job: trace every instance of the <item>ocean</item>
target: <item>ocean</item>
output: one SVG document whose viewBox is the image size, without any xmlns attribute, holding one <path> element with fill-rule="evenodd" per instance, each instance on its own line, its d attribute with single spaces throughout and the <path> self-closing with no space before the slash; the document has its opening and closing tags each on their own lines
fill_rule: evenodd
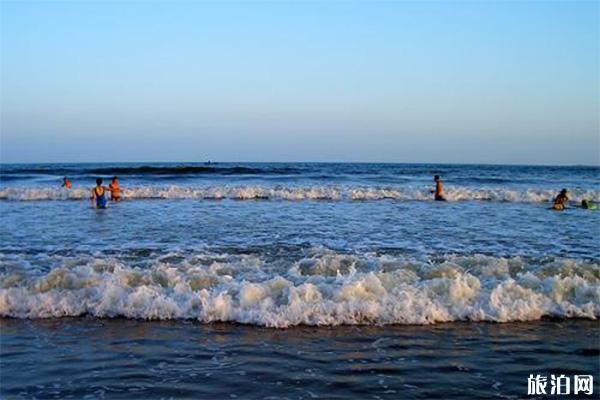
<svg viewBox="0 0 600 400">
<path fill-rule="evenodd" d="M 92 164 L 2 164 L 0 172 L 0 398 L 248 398 L 273 399 L 350 398 L 521 398 L 528 397 L 528 376 L 533 375 L 594 375 L 594 395 L 599 394 L 600 238 L 600 211 L 578 208 L 582 199 L 600 203 L 600 167 L 329 163 L 96 163 Z M 115 174 L 120 178 L 124 201 L 94 210 L 88 198 L 98 176 L 108 184 Z M 563 188 L 569 189 L 570 204 L 564 212 L 550 211 L 553 197 Z M 447 202 L 432 201 L 433 175 L 442 177 Z M 60 188 L 64 175 L 74 182 L 71 190 Z"/>
</svg>

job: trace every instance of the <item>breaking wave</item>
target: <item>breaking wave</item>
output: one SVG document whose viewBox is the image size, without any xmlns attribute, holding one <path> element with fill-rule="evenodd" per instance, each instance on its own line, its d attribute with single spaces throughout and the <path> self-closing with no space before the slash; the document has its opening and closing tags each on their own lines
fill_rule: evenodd
<svg viewBox="0 0 600 400">
<path fill-rule="evenodd" d="M 321 249 L 313 249 L 307 257 L 294 261 L 268 261 L 252 255 L 173 253 L 156 257 L 145 267 L 134 266 L 126 259 L 100 257 L 96 255 L 52 256 L 53 267 L 49 272 L 38 269 L 16 255 L 3 255 L 0 264 L 0 316 L 19 318 L 48 318 L 89 315 L 96 317 L 116 317 L 150 319 L 191 319 L 203 322 L 225 321 L 281 328 L 298 325 L 383 324 L 430 324 L 453 321 L 487 321 L 500 322 L 536 320 L 545 317 L 597 319 L 600 314 L 600 262 L 567 259 L 528 260 L 521 257 L 505 258 L 479 255 L 469 256 L 451 256 L 422 260 L 371 254 L 343 254 Z"/>
<path fill-rule="evenodd" d="M 337 201 L 344 200 L 369 201 L 390 199 L 400 201 L 427 201 L 433 199 L 429 189 L 409 187 L 373 187 L 319 186 L 300 187 L 290 186 L 208 186 L 204 187 L 184 186 L 138 186 L 123 189 L 123 197 L 131 199 L 198 199 L 217 200 L 224 199 L 247 200 L 286 200 L 290 201 L 313 200 L 324 200 Z M 556 191 L 540 189 L 529 189 L 485 188 L 477 189 L 462 187 L 453 187 L 445 189 L 445 195 L 448 201 L 486 201 L 509 202 L 548 202 L 556 195 Z M 5 187 L 0 189 L 0 199 L 16 201 L 43 200 L 74 200 L 89 199 L 90 189 L 76 188 L 69 190 L 58 188 Z M 575 189 L 570 194 L 572 200 L 579 203 L 583 198 L 600 203 L 600 191 L 594 190 Z"/>
</svg>

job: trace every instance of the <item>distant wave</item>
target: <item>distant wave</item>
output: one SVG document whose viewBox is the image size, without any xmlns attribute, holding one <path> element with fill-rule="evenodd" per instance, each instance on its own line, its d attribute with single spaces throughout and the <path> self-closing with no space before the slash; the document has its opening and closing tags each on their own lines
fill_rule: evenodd
<svg viewBox="0 0 600 400">
<path fill-rule="evenodd" d="M 249 174 L 253 175 L 274 174 L 291 174 L 299 172 L 296 168 L 287 167 L 273 168 L 259 168 L 236 166 L 225 167 L 199 166 L 176 166 L 172 167 L 150 166 L 141 166 L 139 167 L 126 167 L 102 168 L 90 169 L 91 173 L 103 175 L 116 175 L 120 174 L 135 175 L 151 174 L 162 175 L 208 174 L 235 175 L 240 175 Z"/>
<path fill-rule="evenodd" d="M 131 265 L 131 260 L 90 255 L 52 256 L 55 267 L 49 272 L 42 272 L 18 256 L 5 256 L 0 269 L 0 316 L 19 318 L 50 318 L 80 316 L 137 318 L 146 319 L 194 319 L 202 322 L 227 321 L 281 328 L 297 325 L 386 324 L 429 324 L 452 321 L 486 321 L 501 322 L 537 320 L 544 317 L 597 319 L 600 315 L 600 263 L 569 259 L 537 260 L 483 256 L 448 256 L 425 261 L 367 254 L 350 255 L 327 251 L 315 251 L 313 255 L 299 260 L 291 260 L 277 273 L 266 267 L 267 261 L 251 255 L 217 254 L 171 254 L 153 259 L 147 269 Z"/>
<path fill-rule="evenodd" d="M 81 166 L 68 168 L 42 166 L 36 167 L 21 167 L 8 169 L 4 169 L 0 175 L 0 180 L 5 180 L 12 175 L 17 174 L 23 176 L 23 174 L 47 174 L 60 176 L 105 175 L 103 176 L 124 175 L 188 175 L 207 174 L 230 175 L 252 175 L 293 174 L 298 173 L 299 169 L 288 166 L 274 167 L 270 166 L 260 167 L 233 166 L 201 165 L 176 165 L 172 166 L 150 165 L 144 166 L 86 167 Z"/>
<path fill-rule="evenodd" d="M 247 200 L 276 200 L 299 201 L 305 200 L 358 201 L 393 200 L 400 201 L 430 201 L 433 197 L 428 189 L 409 187 L 370 187 L 348 186 L 307 186 L 303 187 L 289 186 L 208 186 L 204 187 L 171 185 L 173 186 L 143 186 L 127 187 L 122 190 L 125 199 L 180 199 L 217 200 L 224 199 Z M 448 201 L 480 201 L 540 203 L 551 201 L 556 194 L 555 191 L 540 189 L 485 188 L 477 189 L 462 187 L 448 187 L 444 193 Z M 89 199 L 91 189 L 76 188 L 67 191 L 60 188 L 2 187 L 0 191 L 0 199 L 16 201 L 47 200 L 74 200 Z M 570 194 L 572 200 L 579 203 L 583 198 L 600 203 L 600 190 L 573 189 Z"/>
<path fill-rule="evenodd" d="M 15 181 L 19 180 L 23 180 L 31 178 L 33 176 L 21 174 L 7 175 L 1 175 L 0 173 L 0 182 Z"/>
</svg>

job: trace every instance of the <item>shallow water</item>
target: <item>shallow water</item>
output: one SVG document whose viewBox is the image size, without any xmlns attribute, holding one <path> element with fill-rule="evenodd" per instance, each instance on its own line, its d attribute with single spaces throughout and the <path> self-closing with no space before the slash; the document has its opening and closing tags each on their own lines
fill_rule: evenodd
<svg viewBox="0 0 600 400">
<path fill-rule="evenodd" d="M 2 394 L 8 398 L 94 398 L 125 399 L 135 397 L 154 399 L 165 398 L 341 399 L 460 398 L 518 399 L 527 397 L 527 379 L 530 374 L 598 374 L 599 343 L 597 321 L 574 320 L 500 324 L 478 323 L 458 323 L 423 326 L 299 327 L 281 330 L 231 324 L 203 324 L 179 321 L 154 322 L 117 319 L 113 320 L 83 319 L 1 320 L 2 338 L 0 365 L 2 373 Z M 594 394 L 599 390 L 596 378 Z"/>
<path fill-rule="evenodd" d="M 165 201 L 125 201 L 106 210 L 91 210 L 87 202 L 3 202 L 0 256 L 0 313 L 4 316 L 38 318 L 87 315 L 163 319 L 177 318 L 239 322 L 268 326 L 406 323 L 427 323 L 460 320 L 507 321 L 539 319 L 543 316 L 596 318 L 600 313 L 600 271 L 598 237 L 600 214 L 578 209 L 557 213 L 532 204 L 408 202 L 282 202 L 256 202 L 175 200 Z"/>
<path fill-rule="evenodd" d="M 456 166 L 355 164 L 234 164 L 200 165 L 3 165 L 0 170 L 0 303 L 2 370 L 0 395 L 45 398 L 56 396 L 127 398 L 140 391 L 147 397 L 213 398 L 234 395 L 255 398 L 365 397 L 398 398 L 525 397 L 527 375 L 538 372 L 598 374 L 598 318 L 600 314 L 600 212 L 575 207 L 580 199 L 600 200 L 599 167 Z M 125 200 L 104 210 L 93 210 L 87 197 L 95 175 L 120 174 Z M 573 200 L 565 212 L 549 211 L 551 197 L 562 187 L 569 188 Z M 430 192 L 432 174 L 442 174 L 448 202 L 433 202 Z M 75 187 L 68 192 L 59 188 L 63 174 L 72 177 Z"/>
</svg>

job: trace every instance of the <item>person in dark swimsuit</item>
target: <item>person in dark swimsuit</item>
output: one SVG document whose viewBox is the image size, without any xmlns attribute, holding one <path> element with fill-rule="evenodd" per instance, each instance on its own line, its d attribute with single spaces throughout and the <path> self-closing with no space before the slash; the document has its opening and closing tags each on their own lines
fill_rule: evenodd
<svg viewBox="0 0 600 400">
<path fill-rule="evenodd" d="M 96 208 L 100 208 L 102 209 L 107 207 L 107 199 L 106 195 L 107 189 L 102 185 L 103 181 L 101 178 L 96 178 L 96 187 L 92 191 L 92 206 Z"/>
</svg>

